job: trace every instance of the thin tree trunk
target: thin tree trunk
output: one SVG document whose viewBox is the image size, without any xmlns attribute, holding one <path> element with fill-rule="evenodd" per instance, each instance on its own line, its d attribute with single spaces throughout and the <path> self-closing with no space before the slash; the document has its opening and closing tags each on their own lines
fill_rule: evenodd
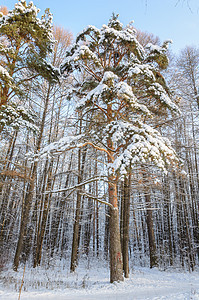
<svg viewBox="0 0 199 300">
<path fill-rule="evenodd" d="M 73 227 L 73 238 L 72 247 L 71 260 L 70 271 L 73 272 L 75 271 L 78 261 L 78 256 L 79 236 L 79 231 L 80 221 L 81 213 L 80 215 L 81 203 L 81 195 L 79 190 L 77 190 L 77 194 L 76 209 L 75 219 Z M 78 184 L 80 184 L 82 180 L 84 170 L 86 155 L 86 148 L 84 151 L 82 157 L 81 156 L 81 149 L 79 149 L 78 152 Z M 82 163 L 81 161 L 82 158 Z"/>
<path fill-rule="evenodd" d="M 122 212 L 123 218 L 122 226 L 123 224 L 122 233 L 122 250 L 123 262 L 123 266 L 124 274 L 125 278 L 129 278 L 129 233 L 129 227 L 130 207 L 130 198 L 131 180 L 131 176 L 129 173 L 128 177 L 125 177 L 123 185 L 123 208 Z"/>
<path fill-rule="evenodd" d="M 150 268 L 157 267 L 158 265 L 158 259 L 156 251 L 156 244 L 154 232 L 153 218 L 152 214 L 152 210 L 151 204 L 150 197 L 149 193 L 145 193 L 145 199 L 147 207 L 146 215 L 146 219 L 148 232 L 149 245 L 150 261 Z"/>
<path fill-rule="evenodd" d="M 36 253 L 35 257 L 34 266 L 35 267 L 41 263 L 41 258 L 43 242 L 46 226 L 49 208 L 50 208 L 51 196 L 51 194 L 49 193 L 44 195 L 44 202 L 42 206 L 41 207 L 42 212 L 43 210 L 42 219 L 40 223 L 41 224 L 38 228 L 38 232 Z M 52 176 L 53 160 L 49 163 L 48 174 L 48 177 L 47 184 L 46 188 L 42 191 L 44 193 L 46 189 L 48 191 L 53 188 Z M 47 174 L 45 175 L 46 177 L 47 175 Z"/>
<path fill-rule="evenodd" d="M 28 183 L 25 199 L 23 204 L 21 220 L 20 231 L 17 246 L 14 259 L 13 270 L 16 271 L 17 271 L 19 264 L 20 257 L 22 250 L 25 237 L 26 237 L 28 220 L 29 220 L 29 216 L 31 205 L 33 195 L 34 191 L 34 182 L 37 165 L 38 164 L 34 164 L 32 174 L 32 179 L 30 183 Z"/>
<path fill-rule="evenodd" d="M 73 227 L 73 238 L 72 247 L 71 260 L 70 271 L 73 272 L 75 271 L 77 265 L 78 255 L 78 244 L 79 226 L 80 217 L 81 199 L 81 195 L 78 189 L 77 193 L 76 210 L 75 219 Z M 81 150 L 78 150 L 78 173 L 79 171 L 78 180 L 78 184 L 82 183 L 81 182 L 80 167 L 81 161 L 80 163 L 81 155 Z"/>
<path fill-rule="evenodd" d="M 13 270 L 17 271 L 19 265 L 20 257 L 23 247 L 24 240 L 26 235 L 27 228 L 29 217 L 32 202 L 34 191 L 35 183 L 35 179 L 37 170 L 37 166 L 38 162 L 34 162 L 33 164 L 31 177 L 32 177 L 31 181 L 29 182 L 27 187 L 26 192 L 25 198 L 22 210 L 21 221 L 19 236 L 13 264 Z M 51 86 L 49 85 L 46 98 L 45 105 L 42 118 L 41 126 L 37 142 L 36 150 L 37 152 L 40 150 L 42 138 L 43 136 L 45 122 L 50 95 Z"/>
<path fill-rule="evenodd" d="M 108 257 L 109 247 L 109 234 L 110 234 L 109 230 L 110 224 L 109 226 L 110 212 L 110 208 L 111 207 L 107 206 L 105 208 L 105 223 L 104 238 L 104 257 L 107 261 Z"/>
</svg>

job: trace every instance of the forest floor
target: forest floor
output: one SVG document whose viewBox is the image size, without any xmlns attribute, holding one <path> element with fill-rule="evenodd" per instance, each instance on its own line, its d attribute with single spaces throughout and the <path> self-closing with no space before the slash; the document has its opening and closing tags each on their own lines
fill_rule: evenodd
<svg viewBox="0 0 199 300">
<path fill-rule="evenodd" d="M 199 270 L 192 273 L 172 269 L 163 271 L 157 269 L 153 269 L 138 267 L 134 267 L 131 271 L 130 278 L 125 280 L 124 282 L 111 284 L 109 282 L 109 275 L 108 266 L 101 262 L 84 263 L 80 264 L 75 273 L 71 274 L 63 260 L 44 268 L 43 267 L 31 268 L 27 265 L 25 269 L 21 267 L 17 273 L 8 268 L 0 271 L 0 300 L 17 300 L 19 296 L 19 290 L 24 279 L 20 300 L 76 300 L 80 299 L 91 300 L 105 300 L 109 299 L 114 300 L 135 300 L 140 299 L 144 300 L 151 299 L 155 300 L 162 299 L 168 299 L 172 300 L 177 299 L 182 300 L 199 299 Z"/>
</svg>

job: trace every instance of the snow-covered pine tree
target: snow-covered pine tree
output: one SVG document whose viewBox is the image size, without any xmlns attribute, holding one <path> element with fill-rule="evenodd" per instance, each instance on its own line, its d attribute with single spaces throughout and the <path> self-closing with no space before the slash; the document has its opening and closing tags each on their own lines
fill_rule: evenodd
<svg viewBox="0 0 199 300">
<path fill-rule="evenodd" d="M 61 66 L 61 72 L 67 76 L 72 76 L 79 78 L 81 73 L 86 78 L 82 84 L 70 91 L 70 96 L 80 98 L 77 108 L 81 108 L 84 118 L 90 119 L 90 124 L 80 136 L 64 138 L 48 147 L 43 149 L 42 153 L 59 151 L 60 152 L 76 147 L 82 147 L 89 145 L 107 154 L 108 168 L 108 187 L 110 210 L 110 282 L 123 280 L 123 272 L 119 225 L 117 186 L 119 178 L 128 174 L 135 165 L 147 162 L 165 171 L 168 166 L 175 166 L 179 163 L 175 153 L 167 139 L 163 138 L 159 132 L 150 125 L 150 119 L 155 115 L 161 114 L 166 115 L 168 111 L 179 112 L 178 108 L 170 98 L 169 90 L 163 77 L 160 73 L 160 69 L 166 69 L 168 62 L 166 53 L 169 42 L 164 42 L 162 46 L 148 45 L 145 50 L 136 39 L 135 30 L 129 26 L 123 27 L 117 17 L 113 15 L 108 24 L 99 29 L 93 26 L 88 26 L 77 36 L 75 44 L 66 52 L 66 60 Z"/>
<path fill-rule="evenodd" d="M 14 128 L 18 128 L 23 125 L 27 127 L 34 122 L 33 115 L 26 110 L 21 108 L 27 98 L 27 94 L 29 90 L 29 84 L 31 80 L 39 75 L 51 81 L 57 79 L 58 72 L 47 61 L 47 56 L 52 50 L 53 43 L 52 24 L 52 14 L 47 10 L 40 20 L 38 17 L 39 10 L 31 1 L 28 5 L 25 0 L 19 0 L 14 9 L 5 14 L 0 13 L 0 130 L 1 132 L 5 125 L 11 126 L 12 124 Z M 16 108 L 20 105 L 20 109 Z"/>
<path fill-rule="evenodd" d="M 49 83 L 49 91 L 46 98 L 43 114 L 37 139 L 36 147 L 39 151 L 42 138 L 46 113 L 49 99 L 50 87 L 54 82 L 58 80 L 59 71 L 49 63 L 50 60 L 48 55 L 52 52 L 54 44 L 52 21 L 52 16 L 48 9 L 42 17 L 38 18 L 39 9 L 31 1 L 28 5 L 25 0 L 19 0 L 14 9 L 4 14 L 0 14 L 0 133 L 4 129 L 12 127 L 17 131 L 23 127 L 34 130 L 37 129 L 35 125 L 35 115 L 32 110 L 33 105 L 31 102 L 32 98 L 30 96 L 32 92 L 33 83 L 33 79 L 37 78 L 38 82 L 42 78 L 46 79 Z M 37 164 L 34 162 L 31 173 L 32 180 L 27 184 L 24 200 L 24 205 L 22 210 L 19 236 L 16 249 L 14 261 L 14 269 L 17 270 L 25 239 L 31 206 L 34 189 L 34 180 L 37 168 Z"/>
</svg>

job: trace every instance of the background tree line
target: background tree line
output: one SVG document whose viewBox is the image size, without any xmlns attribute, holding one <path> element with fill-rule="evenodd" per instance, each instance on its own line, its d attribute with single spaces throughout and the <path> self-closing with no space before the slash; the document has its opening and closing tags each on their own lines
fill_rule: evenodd
<svg viewBox="0 0 199 300">
<path fill-rule="evenodd" d="M 95 258 L 109 260 L 110 245 L 110 221 L 111 209 L 109 199 L 112 178 L 107 176 L 107 153 L 88 145 L 83 148 L 72 148 L 67 151 L 62 151 L 61 139 L 72 134 L 80 136 L 86 132 L 92 133 L 93 128 L 101 129 L 104 125 L 104 118 L 92 108 L 85 111 L 78 104 L 81 98 L 93 88 L 86 71 L 76 76 L 59 77 L 59 67 L 65 60 L 67 48 L 72 43 L 72 34 L 60 27 L 52 26 L 49 10 L 41 21 L 46 25 L 41 27 L 34 7 L 21 1 L 9 16 L 7 9 L 2 10 L 4 14 L 1 18 L 0 37 L 0 83 L 1 99 L 0 114 L 1 146 L 0 163 L 0 247 L 1 263 L 2 267 L 12 262 L 16 271 L 20 262 L 35 267 L 41 264 L 47 266 L 52 259 L 63 258 L 70 267 L 71 271 L 75 270 L 79 260 L 86 258 L 88 262 Z M 171 92 L 171 96 L 181 109 L 181 115 L 164 115 L 158 107 L 151 125 L 163 135 L 171 140 L 172 145 L 182 162 L 184 172 L 177 173 L 171 170 L 164 174 L 151 163 L 138 163 L 116 183 L 119 212 L 118 221 L 125 278 L 129 276 L 129 265 L 156 266 L 165 269 L 172 266 L 194 270 L 198 264 L 199 252 L 198 196 L 199 186 L 198 161 L 198 140 L 199 136 L 198 119 L 199 106 L 198 81 L 199 50 L 195 47 L 186 46 L 177 57 L 169 53 L 170 60 L 169 67 L 161 72 L 165 77 Z M 159 39 L 151 35 L 137 31 L 136 38 L 144 48 L 149 42 L 153 45 L 160 44 Z M 27 15 L 25 22 L 35 25 L 26 26 L 26 33 L 22 25 L 20 32 L 8 19 L 14 17 L 20 21 L 24 12 L 32 8 L 32 15 Z M 60 146 L 59 151 L 32 160 L 43 148 L 57 142 Z M 128 118 L 129 112 L 122 110 L 122 117 Z M 115 61 L 119 60 L 119 50 L 114 57 Z M 141 102 L 145 97 L 140 93 Z M 45 39 L 37 38 L 44 35 Z M 45 35 L 42 31 L 45 26 Z"/>
</svg>

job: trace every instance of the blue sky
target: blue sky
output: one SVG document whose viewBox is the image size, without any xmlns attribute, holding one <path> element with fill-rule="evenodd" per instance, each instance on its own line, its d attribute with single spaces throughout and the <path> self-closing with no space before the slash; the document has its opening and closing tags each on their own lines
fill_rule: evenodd
<svg viewBox="0 0 199 300">
<path fill-rule="evenodd" d="M 34 4 L 44 12 L 45 8 L 49 7 L 54 17 L 54 21 L 56 25 L 60 25 L 71 31 L 74 36 L 86 26 L 89 25 L 94 25 L 100 28 L 103 24 L 107 24 L 108 21 L 113 12 L 120 14 L 119 20 L 125 25 L 134 20 L 135 27 L 159 36 L 162 41 L 166 39 L 172 39 L 173 41 L 171 48 L 176 53 L 187 45 L 194 45 L 199 47 L 199 0 L 94 0 L 33 0 Z M 0 4 L 12 9 L 17 0 L 1 0 Z M 189 1 L 189 7 L 187 4 Z"/>
</svg>

